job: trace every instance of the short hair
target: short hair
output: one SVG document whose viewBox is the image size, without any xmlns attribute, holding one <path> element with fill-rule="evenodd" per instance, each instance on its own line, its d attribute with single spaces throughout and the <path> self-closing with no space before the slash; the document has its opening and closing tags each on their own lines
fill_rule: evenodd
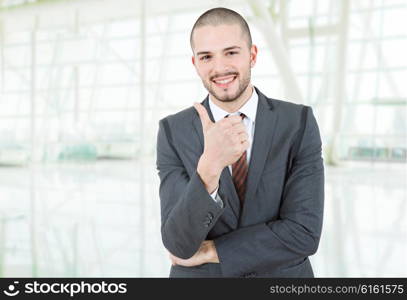
<svg viewBox="0 0 407 300">
<path fill-rule="evenodd" d="M 226 24 L 230 25 L 234 24 L 238 24 L 241 28 L 242 34 L 246 36 L 247 42 L 249 49 L 252 45 L 252 39 L 249 27 L 245 19 L 237 12 L 230 9 L 221 7 L 217 7 L 209 10 L 205 12 L 198 18 L 193 27 L 191 31 L 190 38 L 190 44 L 193 51 L 193 34 L 195 30 L 200 27 L 208 25 L 215 26 Z"/>
</svg>

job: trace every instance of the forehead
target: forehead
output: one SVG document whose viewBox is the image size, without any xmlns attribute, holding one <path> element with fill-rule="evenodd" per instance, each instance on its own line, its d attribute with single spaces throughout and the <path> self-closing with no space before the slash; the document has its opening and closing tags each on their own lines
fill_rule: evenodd
<svg viewBox="0 0 407 300">
<path fill-rule="evenodd" d="M 200 27 L 196 28 L 193 35 L 193 43 L 195 52 L 206 51 L 212 51 L 210 52 L 218 51 L 233 45 L 243 47 L 246 42 L 242 33 L 240 26 L 237 24 L 226 25 L 228 24 L 223 24 L 215 26 L 211 25 L 207 25 Z"/>
</svg>

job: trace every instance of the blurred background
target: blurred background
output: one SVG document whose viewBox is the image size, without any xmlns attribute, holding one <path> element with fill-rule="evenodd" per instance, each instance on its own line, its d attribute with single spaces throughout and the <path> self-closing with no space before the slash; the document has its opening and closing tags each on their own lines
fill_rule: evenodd
<svg viewBox="0 0 407 300">
<path fill-rule="evenodd" d="M 155 165 L 155 149 L 158 120 L 192 105 L 193 101 L 201 101 L 207 94 L 191 63 L 190 30 L 197 17 L 209 8 L 223 6 L 236 10 L 246 18 L 259 51 L 257 64 L 252 71 L 252 82 L 267 96 L 312 106 L 321 130 L 326 171 L 326 196 L 323 234 L 318 252 L 311 259 L 316 277 L 406 277 L 407 273 L 407 7 L 406 0 L 247 0 L 226 1 L 188 0 L 0 0 L 0 277 L 168 277 L 170 263 L 160 235 L 159 181 Z"/>
</svg>

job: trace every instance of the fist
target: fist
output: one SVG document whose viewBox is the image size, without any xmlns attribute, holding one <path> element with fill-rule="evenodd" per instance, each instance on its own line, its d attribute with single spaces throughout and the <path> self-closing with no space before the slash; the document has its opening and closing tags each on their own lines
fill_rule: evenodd
<svg viewBox="0 0 407 300">
<path fill-rule="evenodd" d="M 194 106 L 198 113 L 202 124 L 204 139 L 204 151 L 203 156 L 215 167 L 221 171 L 223 168 L 236 162 L 249 147 L 248 134 L 240 116 L 230 116 L 215 123 L 211 121 L 205 107 L 198 103 L 195 103 Z"/>
</svg>

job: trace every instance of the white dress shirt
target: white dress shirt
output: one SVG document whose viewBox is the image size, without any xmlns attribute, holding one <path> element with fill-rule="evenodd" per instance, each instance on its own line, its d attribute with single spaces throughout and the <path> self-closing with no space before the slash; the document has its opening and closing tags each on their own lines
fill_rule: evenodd
<svg viewBox="0 0 407 300">
<path fill-rule="evenodd" d="M 209 96 L 209 107 L 212 113 L 215 122 L 217 122 L 223 118 L 228 115 L 238 115 L 242 112 L 245 116 L 243 122 L 246 128 L 246 132 L 248 133 L 249 148 L 247 150 L 247 162 L 249 165 L 251 154 L 253 141 L 255 128 L 255 122 L 257 110 L 258 100 L 258 96 L 254 88 L 252 88 L 252 94 L 248 101 L 237 111 L 233 113 L 228 113 L 218 106 L 211 100 L 211 96 Z M 218 187 L 211 195 L 214 200 L 221 206 L 223 207 L 223 202 L 217 193 L 218 189 Z M 231 164 L 228 167 L 231 175 L 233 171 Z"/>
</svg>

